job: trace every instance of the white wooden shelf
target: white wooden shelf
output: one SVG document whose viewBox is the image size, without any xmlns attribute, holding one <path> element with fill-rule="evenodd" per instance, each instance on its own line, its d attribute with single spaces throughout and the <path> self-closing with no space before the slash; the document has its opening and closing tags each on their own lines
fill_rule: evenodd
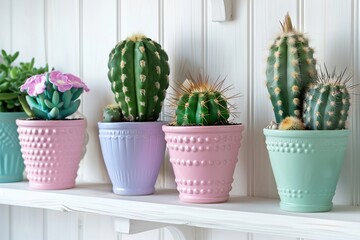
<svg viewBox="0 0 360 240">
<path fill-rule="evenodd" d="M 119 196 L 112 193 L 110 184 L 78 184 L 75 189 L 50 191 L 29 190 L 26 182 L 18 183 L 0 184 L 0 204 L 40 208 L 53 210 L 100 214 L 112 216 L 119 218 L 118 227 L 121 232 L 139 232 L 143 230 L 170 225 L 175 226 L 180 225 L 248 232 L 263 233 L 287 236 L 322 239 L 344 239 L 351 240 L 360 239 L 360 207 L 342 206 L 336 205 L 331 212 L 304 214 L 283 212 L 279 208 L 279 200 L 273 199 L 232 196 L 227 203 L 217 204 L 187 204 L 179 202 L 176 190 L 158 189 L 154 195 L 142 196 Z M 148 223 L 148 225 L 144 224 L 142 229 L 140 223 Z M 124 231 L 123 223 L 128 225 Z"/>
</svg>

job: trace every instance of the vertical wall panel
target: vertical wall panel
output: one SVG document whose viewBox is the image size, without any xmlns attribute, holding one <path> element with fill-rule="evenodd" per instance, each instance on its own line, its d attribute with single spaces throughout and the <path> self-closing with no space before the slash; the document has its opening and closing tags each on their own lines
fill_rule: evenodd
<svg viewBox="0 0 360 240">
<path fill-rule="evenodd" d="M 11 30 L 12 32 L 11 23 L 11 9 L 12 5 L 11 4 L 11 0 L 0 0 L 0 27 L 1 31 L 0 40 L 0 49 L 4 49 L 8 52 L 12 52 L 12 47 Z"/>
<path fill-rule="evenodd" d="M 297 27 L 297 0 L 291 0 L 287 1 L 279 0 L 268 1 L 262 0 L 254 0 L 253 13 L 253 38 L 253 79 L 251 79 L 253 90 L 254 115 L 251 120 L 252 122 L 254 138 L 253 136 L 252 146 L 254 166 L 254 195 L 259 196 L 274 197 L 278 196 L 265 144 L 265 139 L 262 132 L 264 127 L 268 125 L 271 120 L 275 119 L 274 115 L 265 84 L 266 76 L 265 77 L 266 59 L 271 41 L 275 39 L 281 28 L 279 22 L 283 20 L 287 12 L 292 16 L 293 24 Z"/>
<path fill-rule="evenodd" d="M 141 0 L 121 0 L 121 15 L 120 13 L 121 20 L 121 38 L 124 39 L 134 33 L 142 33 L 156 41 L 159 41 L 159 16 L 160 18 L 159 11 L 160 7 L 159 0 L 149 0 L 145 1 Z"/>
<path fill-rule="evenodd" d="M 61 71 L 64 72 L 69 72 L 78 75 L 80 74 L 79 51 L 79 38 L 80 34 L 79 27 L 79 0 L 76 1 L 72 0 L 64 0 L 60 1 L 54 0 L 49 0 L 45 2 L 47 5 L 46 26 L 48 53 L 49 66 Z"/>
<path fill-rule="evenodd" d="M 17 1 L 12 1 L 12 47 L 13 51 L 19 51 L 20 55 L 18 60 L 25 61 L 30 61 L 33 56 L 35 59 L 36 66 L 41 66 L 46 63 L 45 46 L 44 12 L 44 0 L 34 0 L 30 1 L 26 0 L 19 0 Z"/>
<path fill-rule="evenodd" d="M 85 157 L 81 164 L 79 175 L 80 179 L 89 181 L 103 182 L 109 180 L 102 157 L 99 140 L 97 122 L 101 120 L 103 107 L 108 104 L 114 102 L 114 97 L 110 87 L 110 83 L 107 77 L 107 67 L 108 57 L 111 50 L 116 44 L 117 38 L 117 0 L 106 1 L 88 0 L 83 2 L 83 10 L 82 8 L 83 18 L 82 42 L 83 50 L 83 78 L 90 88 L 90 92 L 83 94 L 83 114 L 87 117 L 88 123 L 87 130 L 89 134 L 89 142 L 87 146 L 87 152 Z"/>
<path fill-rule="evenodd" d="M 352 113 L 352 120 L 350 126 L 352 130 L 352 140 L 351 153 L 353 165 L 352 169 L 353 177 L 353 204 L 359 206 L 360 204 L 360 157 L 360 147 L 359 149 L 360 141 L 359 137 L 360 135 L 360 125 L 359 121 L 360 117 L 360 108 L 357 106 L 360 101 L 360 96 L 353 94 L 352 97 L 353 98 L 351 111 Z M 353 85 L 360 85 L 360 63 L 359 59 L 360 53 L 360 47 L 359 43 L 360 37 L 360 6 L 359 1 L 354 0 L 354 20 L 353 24 L 354 30 L 354 37 L 353 41 L 354 45 L 354 68 Z M 360 91 L 358 86 L 355 91 L 355 92 L 359 93 Z"/>
<path fill-rule="evenodd" d="M 43 216 L 44 210 L 40 209 L 33 208 L 19 207 L 11 207 L 11 229 L 10 227 L 11 235 L 11 240 L 46 240 L 43 238 L 44 228 L 44 223 Z"/>
<path fill-rule="evenodd" d="M 46 216 L 44 220 L 45 224 L 44 239 L 49 240 L 82 240 L 78 238 L 78 214 L 76 213 L 62 212 L 49 210 L 45 210 L 45 214 Z M 32 240 L 36 240 L 35 238 Z"/>
<path fill-rule="evenodd" d="M 114 227 L 114 219 L 113 217 L 97 215 L 93 214 L 83 214 L 83 238 L 78 240 L 97 240 L 101 239 L 108 240 L 116 240 L 116 235 Z"/>
<path fill-rule="evenodd" d="M 170 85 L 176 88 L 176 83 L 184 81 L 188 73 L 191 73 L 192 75 L 203 74 L 204 60 L 203 27 L 203 0 L 185 0 L 181 1 L 175 0 L 166 0 L 164 3 L 164 42 L 163 46 L 169 57 L 170 73 Z M 166 176 L 165 187 L 175 187 L 172 166 L 166 157 L 162 175 Z M 165 107 L 163 110 L 170 121 L 172 113 L 168 102 L 165 103 Z M 171 97 L 175 90 L 169 87 L 168 92 L 168 97 Z"/>
<path fill-rule="evenodd" d="M 122 234 L 120 239 L 123 240 L 139 240 L 160 239 L 160 237 L 159 230 L 153 230 L 149 231 L 135 234 L 127 235 L 129 234 Z"/>
<path fill-rule="evenodd" d="M 353 29 L 352 0 L 346 0 L 341 1 L 335 0 L 330 0 L 312 1 L 306 0 L 304 7 L 305 12 L 304 23 L 305 32 L 309 35 L 312 44 L 317 52 L 316 56 L 320 65 L 325 63 L 330 71 L 336 66 L 337 70 L 341 71 L 347 67 L 349 75 L 353 75 L 353 61 L 354 57 L 353 40 Z M 354 156 L 350 159 L 350 148 L 348 148 L 348 152 L 335 196 L 334 202 L 338 203 L 349 204 L 352 202 L 352 161 L 358 161 L 358 156 Z M 354 115 L 350 111 L 350 120 L 353 122 L 357 122 Z M 353 144 L 350 140 L 349 147 Z M 318 10 L 322 8 L 322 12 Z"/>
<path fill-rule="evenodd" d="M 5 240 L 9 240 L 10 238 L 10 206 L 2 205 L 0 205 L 0 239 Z"/>
<path fill-rule="evenodd" d="M 243 123 L 246 129 L 242 143 L 243 145 L 240 150 L 239 159 L 234 177 L 233 189 L 232 193 L 246 195 L 247 193 L 247 163 L 248 165 L 247 153 L 248 145 L 246 135 L 249 130 L 247 127 L 248 107 L 247 96 L 248 98 L 247 63 L 248 62 L 247 51 L 247 7 L 248 1 L 232 1 L 233 20 L 226 22 L 212 22 L 212 6 L 210 1 L 207 5 L 207 17 L 205 25 L 207 26 L 205 41 L 207 55 L 206 63 L 207 71 L 204 75 L 209 75 L 213 80 L 219 77 L 222 79 L 226 78 L 225 86 L 233 85 L 233 90 L 226 92 L 227 96 L 232 96 L 239 93 L 243 94 L 241 98 L 232 99 L 231 102 L 238 108 L 234 110 L 238 116 L 232 121 Z"/>
</svg>

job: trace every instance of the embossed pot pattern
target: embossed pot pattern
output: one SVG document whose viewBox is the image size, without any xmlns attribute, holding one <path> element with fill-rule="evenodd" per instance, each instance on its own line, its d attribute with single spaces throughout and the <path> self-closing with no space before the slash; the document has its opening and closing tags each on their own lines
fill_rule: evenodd
<svg viewBox="0 0 360 240">
<path fill-rule="evenodd" d="M 174 170 L 180 200 L 184 202 L 193 203 L 213 203 L 224 202 L 228 200 L 236 164 L 238 160 L 238 153 L 241 143 L 242 137 L 243 125 L 226 125 L 224 126 L 162 126 L 164 131 L 171 162 Z"/>
<path fill-rule="evenodd" d="M 152 194 L 155 190 L 154 186 L 164 158 L 165 148 L 164 134 L 161 129 L 162 125 L 166 124 L 166 122 L 157 122 L 99 122 L 99 135 L 103 157 L 109 176 L 113 186 L 113 193 L 123 195 L 143 195 Z"/>
<path fill-rule="evenodd" d="M 348 130 L 334 130 L 304 131 L 276 130 L 264 129 L 264 133 L 266 137 L 266 142 L 271 164 L 280 198 L 280 208 L 286 211 L 301 212 L 319 212 L 330 211 L 333 205 L 332 200 L 335 194 L 336 187 L 342 167 L 350 131 Z"/>
<path fill-rule="evenodd" d="M 21 149 L 25 163 L 25 169 L 29 183 L 30 188 L 35 189 L 66 189 L 74 187 L 80 160 L 83 156 L 85 137 L 85 132 L 86 122 L 82 119 L 76 120 L 65 120 L 47 121 L 39 120 L 17 120 L 18 130 Z"/>
<path fill-rule="evenodd" d="M 9 112 L 4 113 L 0 113 L 0 183 L 23 181 L 24 161 L 20 149 L 20 145 L 19 143 L 16 122 L 16 118 L 25 118 L 27 115 L 23 112 Z"/>
</svg>

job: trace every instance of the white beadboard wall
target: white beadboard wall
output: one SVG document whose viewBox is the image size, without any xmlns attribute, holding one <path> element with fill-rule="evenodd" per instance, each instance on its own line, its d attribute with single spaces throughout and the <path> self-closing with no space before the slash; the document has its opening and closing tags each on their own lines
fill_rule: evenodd
<svg viewBox="0 0 360 240">
<path fill-rule="evenodd" d="M 78 180 L 96 182 L 109 182 L 99 147 L 97 123 L 101 118 L 102 107 L 114 101 L 107 78 L 107 66 L 108 54 L 118 41 L 135 32 L 141 32 L 162 44 L 169 56 L 171 71 L 170 80 L 184 81 L 186 73 L 209 75 L 214 78 L 226 77 L 228 84 L 233 84 L 234 88 L 233 92 L 241 92 L 244 96 L 236 100 L 239 113 L 235 121 L 241 122 L 246 126 L 245 137 L 239 156 L 232 193 L 253 196 L 277 197 L 276 187 L 268 159 L 262 130 L 273 117 L 265 86 L 265 60 L 269 43 L 280 29 L 279 21 L 289 12 L 297 29 L 304 31 L 309 37 L 315 49 L 318 62 L 327 64 L 331 68 L 336 65 L 340 69 L 348 66 L 348 73 L 354 75 L 353 84 L 359 84 L 360 69 L 359 54 L 360 24 L 358 0 L 232 0 L 233 8 L 233 21 L 215 23 L 211 21 L 211 1 L 203 0 L 51 0 L 0 0 L 0 48 L 9 52 L 20 51 L 20 60 L 26 61 L 35 56 L 37 65 L 42 65 L 48 62 L 50 66 L 62 71 L 76 74 L 83 78 L 91 89 L 90 93 L 84 94 L 81 110 L 88 120 L 89 143 L 87 153 L 81 164 Z M 134 235 L 116 235 L 111 217 L 84 214 L 66 213 L 19 207 L 0 205 L 0 240 L 94 240 L 98 239 L 113 240 L 172 239 L 170 233 L 162 229 Z M 360 205 L 360 98 L 354 94 L 349 125 L 352 133 L 347 155 L 335 198 L 335 203 L 354 205 Z M 295 236 L 288 238 L 256 234 L 204 229 L 197 229 L 196 234 L 198 240 L 234 239 L 239 240 L 291 240 L 300 239 Z M 174 187 L 173 174 L 170 165 L 166 160 L 157 183 L 157 187 Z"/>
</svg>

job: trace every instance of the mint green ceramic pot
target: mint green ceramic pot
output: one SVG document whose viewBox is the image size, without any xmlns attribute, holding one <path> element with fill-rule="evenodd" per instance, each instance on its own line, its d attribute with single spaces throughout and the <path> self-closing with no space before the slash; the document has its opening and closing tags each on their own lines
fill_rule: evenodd
<svg viewBox="0 0 360 240">
<path fill-rule="evenodd" d="M 19 142 L 16 122 L 15 122 L 17 118 L 25 118 L 28 116 L 23 112 L 1 112 L 0 115 L 0 183 L 23 181 L 24 162 L 20 148 Z"/>
<path fill-rule="evenodd" d="M 320 130 L 316 131 L 284 130 L 278 130 L 264 129 L 264 133 L 271 163 L 272 168 L 281 202 L 280 207 L 282 210 L 296 212 L 321 212 L 330 211 L 332 207 L 332 201 L 342 167 L 350 131 L 348 130 Z"/>
</svg>

